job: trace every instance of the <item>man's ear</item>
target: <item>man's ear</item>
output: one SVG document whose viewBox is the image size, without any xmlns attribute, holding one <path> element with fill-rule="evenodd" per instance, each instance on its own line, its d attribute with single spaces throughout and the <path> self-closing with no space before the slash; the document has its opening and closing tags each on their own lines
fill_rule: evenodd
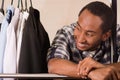
<svg viewBox="0 0 120 80">
<path fill-rule="evenodd" d="M 104 41 L 108 39 L 111 35 L 111 30 L 109 30 L 109 31 L 103 34 L 102 39 Z"/>
</svg>

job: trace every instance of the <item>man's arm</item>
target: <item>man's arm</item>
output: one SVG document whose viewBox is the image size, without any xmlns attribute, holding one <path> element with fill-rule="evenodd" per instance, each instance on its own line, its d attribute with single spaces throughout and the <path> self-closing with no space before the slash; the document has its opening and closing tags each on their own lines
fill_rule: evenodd
<svg viewBox="0 0 120 80">
<path fill-rule="evenodd" d="M 59 74 L 68 76 L 73 77 L 77 77 L 75 78 L 79 77 L 78 78 L 81 76 L 77 75 L 77 64 L 74 63 L 70 61 L 64 59 L 52 58 L 54 59 L 50 59 L 48 63 L 48 72 L 51 73 Z"/>
<path fill-rule="evenodd" d="M 78 73 L 82 75 L 87 76 L 89 72 L 93 69 L 95 69 L 105 67 L 105 65 L 100 63 L 96 61 L 90 57 L 88 57 L 84 58 L 81 62 L 80 60 L 77 68 L 78 69 Z"/>
<path fill-rule="evenodd" d="M 114 63 L 109 65 L 113 67 L 113 70 L 114 68 L 116 72 L 119 79 L 120 80 L 120 62 L 117 63 Z"/>
<path fill-rule="evenodd" d="M 108 65 L 105 67 L 96 69 L 91 71 L 88 75 L 88 77 L 92 79 L 93 80 L 120 80 L 120 62 L 118 63 L 116 63 Z"/>
</svg>

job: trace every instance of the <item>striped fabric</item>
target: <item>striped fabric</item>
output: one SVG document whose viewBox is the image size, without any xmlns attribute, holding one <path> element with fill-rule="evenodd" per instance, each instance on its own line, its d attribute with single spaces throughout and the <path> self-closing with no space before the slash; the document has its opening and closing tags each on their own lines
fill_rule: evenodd
<svg viewBox="0 0 120 80">
<path fill-rule="evenodd" d="M 76 48 L 75 40 L 74 37 L 73 32 L 76 25 L 76 23 L 74 23 L 68 26 L 65 26 L 61 29 L 58 30 L 54 39 L 51 46 L 48 51 L 47 61 L 48 60 L 52 58 L 60 58 L 70 60 L 77 63 L 81 60 L 85 58 L 86 57 L 91 57 L 95 60 L 97 60 L 97 61 L 105 64 L 109 64 L 110 63 L 110 59 L 111 49 L 110 42 L 108 39 L 107 41 L 102 43 L 99 48 L 94 51 L 90 52 L 92 51 L 81 51 Z"/>
</svg>

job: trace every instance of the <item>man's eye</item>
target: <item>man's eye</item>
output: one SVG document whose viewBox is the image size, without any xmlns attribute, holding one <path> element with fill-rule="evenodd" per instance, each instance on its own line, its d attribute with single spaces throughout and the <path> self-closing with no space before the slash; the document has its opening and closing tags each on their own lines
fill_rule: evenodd
<svg viewBox="0 0 120 80">
<path fill-rule="evenodd" d="M 87 33 L 85 34 L 89 37 L 95 36 L 91 33 Z"/>
<path fill-rule="evenodd" d="M 78 27 L 75 28 L 80 31 L 80 28 Z"/>
<path fill-rule="evenodd" d="M 77 37 L 75 34 L 74 36 L 75 40 Z"/>
</svg>

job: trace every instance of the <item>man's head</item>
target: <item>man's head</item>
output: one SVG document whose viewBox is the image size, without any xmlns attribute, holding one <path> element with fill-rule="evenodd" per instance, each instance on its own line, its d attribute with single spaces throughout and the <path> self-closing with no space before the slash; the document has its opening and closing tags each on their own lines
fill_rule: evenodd
<svg viewBox="0 0 120 80">
<path fill-rule="evenodd" d="M 85 50 L 93 50 L 99 46 L 101 42 L 106 40 L 110 37 L 111 33 L 111 30 L 114 18 L 114 15 L 110 7 L 109 7 L 105 4 L 101 2 L 97 2 L 99 1 L 90 3 L 87 5 L 80 11 L 77 24 L 78 24 L 75 29 L 74 32 L 77 48 L 84 51 Z"/>
</svg>

